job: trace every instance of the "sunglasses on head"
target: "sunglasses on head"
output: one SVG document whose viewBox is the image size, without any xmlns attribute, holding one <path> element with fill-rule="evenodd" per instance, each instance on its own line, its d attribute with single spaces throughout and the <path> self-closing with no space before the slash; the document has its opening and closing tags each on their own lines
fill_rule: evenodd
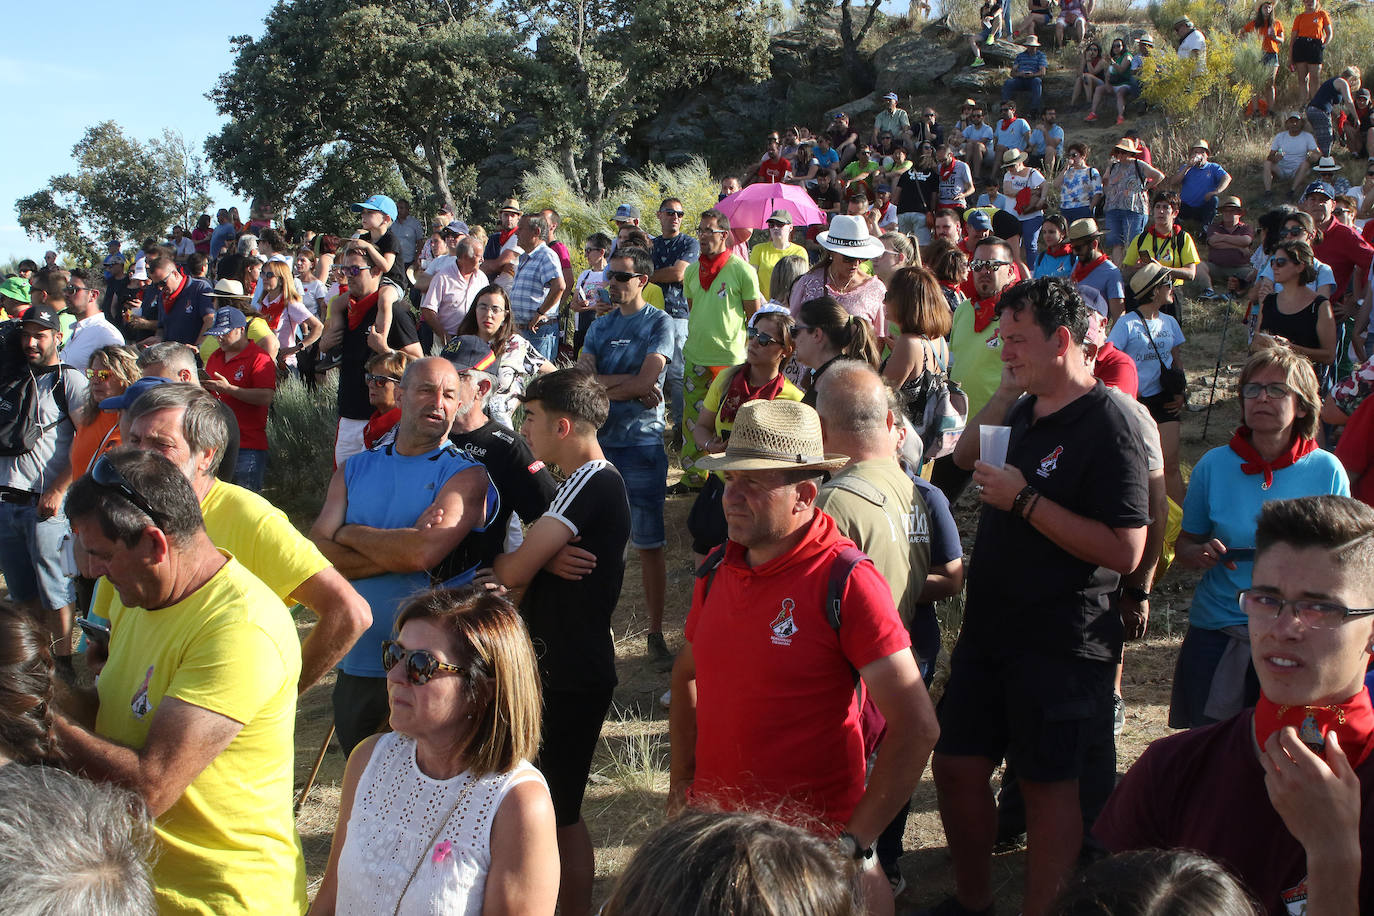
<svg viewBox="0 0 1374 916">
<path fill-rule="evenodd" d="M 999 260 L 990 260 L 978 259 L 970 262 L 969 267 L 971 271 L 976 272 L 991 270 L 995 270 L 1002 267 L 1011 266 L 1012 262 Z"/>
<path fill-rule="evenodd" d="M 463 674 L 463 668 L 439 661 L 430 651 L 422 649 L 409 650 L 401 646 L 396 641 L 388 640 L 382 643 L 382 663 L 384 670 L 388 672 L 399 662 L 404 661 L 409 682 L 415 685 L 423 685 L 429 682 L 437 672 L 446 671 Z"/>
<path fill-rule="evenodd" d="M 776 343 L 781 344 L 780 340 L 762 331 L 756 327 L 750 327 L 747 331 L 747 338 L 753 341 L 757 341 L 759 345 L 765 347 L 770 346 Z"/>
<path fill-rule="evenodd" d="M 102 455 L 91 467 L 89 472 L 93 481 L 103 488 L 116 491 L 152 519 L 156 520 L 158 516 L 152 509 L 144 496 L 135 489 L 109 459 L 108 455 Z"/>
<path fill-rule="evenodd" d="M 618 271 L 612 271 L 608 270 L 605 274 L 607 278 L 614 280 L 621 283 L 627 283 L 633 279 L 646 276 L 643 274 L 634 272 Z"/>
<path fill-rule="evenodd" d="M 381 385 L 388 382 L 398 384 L 400 380 L 394 377 L 387 375 L 369 373 L 364 376 L 366 384 L 372 384 Z"/>
</svg>

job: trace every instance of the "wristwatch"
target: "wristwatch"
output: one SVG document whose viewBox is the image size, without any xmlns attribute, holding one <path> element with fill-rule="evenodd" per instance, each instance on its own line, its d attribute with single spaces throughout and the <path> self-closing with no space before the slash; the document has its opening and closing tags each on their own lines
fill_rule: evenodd
<svg viewBox="0 0 1374 916">
<path fill-rule="evenodd" d="M 1127 597 L 1139 602 L 1145 602 L 1150 600 L 1151 596 L 1150 592 L 1137 586 L 1122 586 L 1120 590 L 1123 596 Z"/>
<path fill-rule="evenodd" d="M 861 849 L 857 840 L 850 832 L 842 832 L 837 839 L 842 854 L 847 860 L 851 860 L 857 863 L 860 869 L 867 868 L 873 861 L 876 855 L 873 846 Z"/>
</svg>

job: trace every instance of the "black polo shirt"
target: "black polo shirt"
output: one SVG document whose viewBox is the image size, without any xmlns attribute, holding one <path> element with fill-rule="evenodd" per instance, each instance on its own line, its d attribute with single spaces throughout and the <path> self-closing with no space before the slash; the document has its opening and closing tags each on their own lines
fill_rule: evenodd
<svg viewBox="0 0 1374 916">
<path fill-rule="evenodd" d="M 1119 574 L 1074 557 L 1022 519 L 985 505 L 980 518 L 968 580 L 967 600 L 961 637 L 987 653 L 1017 653 L 1027 650 L 1110 662 L 1118 659 L 1124 635 L 1120 618 L 1110 607 L 1109 597 L 1119 584 Z M 1113 402 L 1100 380 L 1091 391 L 1054 413 L 1034 421 L 1035 396 L 1022 397 L 1010 410 L 1005 424 L 1012 427 L 1008 459 L 1043 496 L 1073 512 L 1115 528 L 1143 527 L 1149 523 L 1146 457 L 1143 448 L 1121 408 Z"/>
</svg>

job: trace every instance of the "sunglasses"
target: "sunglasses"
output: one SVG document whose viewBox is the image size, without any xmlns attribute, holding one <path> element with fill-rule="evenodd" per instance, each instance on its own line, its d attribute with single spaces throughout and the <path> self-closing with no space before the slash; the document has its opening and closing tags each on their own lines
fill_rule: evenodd
<svg viewBox="0 0 1374 916">
<path fill-rule="evenodd" d="M 384 670 L 388 672 L 399 662 L 404 661 L 409 682 L 415 685 L 425 685 L 440 671 L 447 671 L 455 673 L 463 673 L 464 668 L 441 662 L 428 650 L 421 649 L 409 650 L 401 646 L 395 641 L 387 640 L 382 643 L 382 663 Z"/>
<path fill-rule="evenodd" d="M 770 346 L 776 343 L 781 344 L 780 340 L 760 330 L 756 327 L 751 327 L 746 332 L 748 340 L 757 341 L 760 346 L 765 347 Z"/>
<path fill-rule="evenodd" d="M 349 265 L 340 265 L 338 269 L 340 270 L 342 274 L 351 278 L 356 277 L 360 274 L 366 271 L 370 271 L 371 267 L 367 266 Z"/>
<path fill-rule="evenodd" d="M 685 211 L 681 210 L 672 210 L 667 209 L 658 211 L 663 215 L 672 218 L 683 218 L 685 215 Z"/>
<path fill-rule="evenodd" d="M 1342 216 L 1350 213 L 1350 209 L 1342 207 L 1340 208 L 1333 208 L 1333 214 L 1337 216 Z"/>
<path fill-rule="evenodd" d="M 1269 258 L 1269 264 L 1274 267 L 1282 267 L 1295 262 L 1289 258 L 1278 256 Z"/>
<path fill-rule="evenodd" d="M 108 369 L 93 369 L 87 368 L 85 372 L 87 379 L 94 381 L 106 381 L 114 376 L 113 371 Z"/>
<path fill-rule="evenodd" d="M 715 234 L 724 234 L 729 230 L 717 229 L 698 229 L 696 234 L 699 236 L 707 236 Z"/>
<path fill-rule="evenodd" d="M 366 383 L 370 384 L 381 385 L 389 382 L 398 384 L 400 380 L 392 376 L 368 373 L 364 376 Z"/>
<path fill-rule="evenodd" d="M 92 481 L 103 488 L 115 490 L 152 519 L 157 520 L 159 516 L 150 506 L 145 497 L 135 489 L 109 459 L 107 455 L 102 455 L 89 470 Z"/>
<path fill-rule="evenodd" d="M 627 283 L 636 278 L 647 276 L 641 273 L 621 271 L 612 271 L 608 270 L 605 274 L 607 278 L 622 283 Z"/>
<path fill-rule="evenodd" d="M 999 269 L 999 268 L 1011 266 L 1012 262 L 999 260 L 990 260 L 978 259 L 970 262 L 969 267 L 971 271 L 976 272 Z"/>
<path fill-rule="evenodd" d="M 1283 229 L 1278 232 L 1279 237 L 1300 237 L 1306 234 L 1306 230 L 1300 226 L 1296 226 L 1287 229 Z"/>
<path fill-rule="evenodd" d="M 1263 384 L 1251 382 L 1241 386 L 1241 396 L 1246 399 L 1257 399 L 1263 391 L 1271 400 L 1279 400 L 1284 398 L 1293 391 L 1290 387 L 1282 383 L 1273 383 Z"/>
<path fill-rule="evenodd" d="M 84 287 L 78 287 L 70 285 L 64 287 L 64 292 L 68 297 L 78 292 L 91 291 Z"/>
</svg>

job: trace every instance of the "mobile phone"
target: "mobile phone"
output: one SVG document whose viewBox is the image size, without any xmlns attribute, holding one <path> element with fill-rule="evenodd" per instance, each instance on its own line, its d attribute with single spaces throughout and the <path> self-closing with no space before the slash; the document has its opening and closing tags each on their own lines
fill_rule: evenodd
<svg viewBox="0 0 1374 916">
<path fill-rule="evenodd" d="M 76 619 L 76 622 L 91 643 L 98 643 L 108 648 L 110 637 L 110 630 L 108 626 L 99 624 L 82 617 Z"/>
<path fill-rule="evenodd" d="M 1222 562 L 1251 562 L 1255 559 L 1256 548 L 1233 548 L 1226 551 L 1220 558 Z"/>
</svg>

